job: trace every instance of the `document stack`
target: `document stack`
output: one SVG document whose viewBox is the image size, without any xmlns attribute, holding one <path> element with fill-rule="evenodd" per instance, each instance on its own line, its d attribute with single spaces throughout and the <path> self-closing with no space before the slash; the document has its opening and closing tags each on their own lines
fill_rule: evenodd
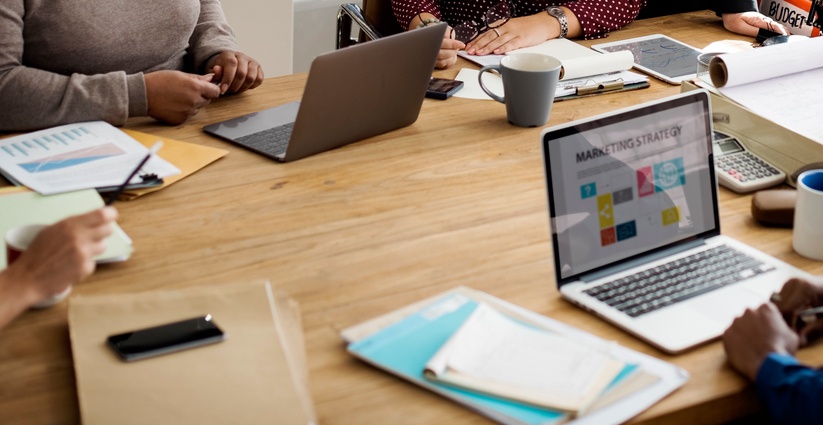
<svg viewBox="0 0 823 425">
<path fill-rule="evenodd" d="M 572 422 L 576 424 L 604 424 L 625 422 L 682 385 L 689 375 L 680 368 L 596 337 L 472 289 L 461 287 L 344 330 L 341 335 L 348 344 L 348 351 L 355 357 L 467 406 L 503 424 L 540 425 Z"/>
<path fill-rule="evenodd" d="M 299 312 L 295 301 L 275 296 L 269 282 L 262 282 L 144 293 L 91 296 L 76 295 L 70 299 L 68 316 L 81 416 L 83 424 L 268 424 L 303 425 L 316 423 L 307 385 L 307 372 Z M 217 326 L 225 332 L 225 341 L 131 362 L 121 361 L 105 343 L 108 336 L 177 321 L 210 313 Z"/>
<path fill-rule="evenodd" d="M 692 90 L 699 87 L 708 89 L 712 94 L 712 111 L 716 129 L 735 136 L 749 149 L 789 175 L 793 174 L 812 164 L 818 169 L 823 161 L 823 101 L 823 85 L 819 84 L 823 77 L 823 37 L 813 38 L 733 53 L 717 55 L 709 63 L 709 75 L 683 84 L 682 91 Z"/>
</svg>

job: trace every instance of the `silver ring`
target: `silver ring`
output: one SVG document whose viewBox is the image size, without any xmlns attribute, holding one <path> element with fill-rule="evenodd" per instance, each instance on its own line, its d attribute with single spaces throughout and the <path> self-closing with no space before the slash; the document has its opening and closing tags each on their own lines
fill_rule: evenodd
<svg viewBox="0 0 823 425">
<path fill-rule="evenodd" d="M 780 294 L 776 292 L 770 296 L 770 301 L 773 303 L 778 303 L 782 301 L 782 298 Z"/>
<path fill-rule="evenodd" d="M 497 29 L 495 28 L 491 29 L 496 33 L 498 38 L 501 36 L 501 35 Z"/>
</svg>

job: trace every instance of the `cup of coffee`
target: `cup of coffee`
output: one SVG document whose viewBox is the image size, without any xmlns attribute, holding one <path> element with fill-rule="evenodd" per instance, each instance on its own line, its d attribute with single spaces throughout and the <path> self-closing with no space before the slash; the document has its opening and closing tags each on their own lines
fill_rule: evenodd
<svg viewBox="0 0 823 425">
<path fill-rule="evenodd" d="M 536 53 L 515 53 L 504 57 L 498 65 L 491 65 L 482 67 L 477 78 L 483 91 L 493 99 L 506 105 L 507 117 L 509 122 L 515 125 L 523 127 L 531 127 L 542 126 L 547 123 L 555 96 L 556 87 L 560 76 L 561 64 L 559 60 L 547 55 Z M 493 93 L 483 84 L 483 74 L 495 70 L 502 76 L 504 93 L 501 97 Z"/>
<path fill-rule="evenodd" d="M 33 241 L 37 235 L 47 225 L 37 224 L 32 224 L 13 227 L 7 231 L 4 238 L 6 247 L 6 253 L 7 265 L 10 265 L 17 260 Z M 70 294 L 72 287 L 70 286 L 62 292 L 46 299 L 32 306 L 34 308 L 45 308 L 50 307 L 58 303 L 64 299 Z"/>
<path fill-rule="evenodd" d="M 823 261 L 823 226 L 821 222 L 823 218 L 823 169 L 804 171 L 797 179 L 797 196 L 795 208 L 793 230 L 793 248 L 799 254 L 813 260 Z"/>
</svg>

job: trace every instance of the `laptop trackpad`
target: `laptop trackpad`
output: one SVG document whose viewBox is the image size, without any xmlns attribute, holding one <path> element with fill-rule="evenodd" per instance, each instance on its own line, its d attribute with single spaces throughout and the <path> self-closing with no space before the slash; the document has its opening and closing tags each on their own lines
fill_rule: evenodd
<svg viewBox="0 0 823 425">
<path fill-rule="evenodd" d="M 708 317 L 721 323 L 731 323 L 733 319 L 739 316 L 748 308 L 753 308 L 763 304 L 763 299 L 742 287 L 739 286 L 720 289 L 714 293 L 705 295 L 696 300 L 690 307 L 696 310 L 703 315 Z"/>
<path fill-rule="evenodd" d="M 300 104 L 299 100 L 272 108 L 239 117 L 205 127 L 206 131 L 213 133 L 231 140 L 277 127 L 294 122 L 297 116 L 298 111 Z"/>
</svg>

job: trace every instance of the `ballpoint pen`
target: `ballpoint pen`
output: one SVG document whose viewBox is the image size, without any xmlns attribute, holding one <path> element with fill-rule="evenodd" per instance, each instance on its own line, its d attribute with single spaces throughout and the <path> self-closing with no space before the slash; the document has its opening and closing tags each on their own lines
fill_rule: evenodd
<svg viewBox="0 0 823 425">
<path fill-rule="evenodd" d="M 126 179 L 108 198 L 105 203 L 106 206 L 113 204 L 113 203 L 125 189 L 131 180 L 148 161 L 151 157 L 159 151 L 163 144 L 161 141 L 157 141 L 151 148 L 148 153 Z"/>
<path fill-rule="evenodd" d="M 823 313 L 823 307 L 816 307 L 803 310 L 796 312 L 796 316 L 799 320 L 797 323 L 798 330 L 801 328 L 811 324 L 818 320 L 819 315 Z"/>
</svg>

